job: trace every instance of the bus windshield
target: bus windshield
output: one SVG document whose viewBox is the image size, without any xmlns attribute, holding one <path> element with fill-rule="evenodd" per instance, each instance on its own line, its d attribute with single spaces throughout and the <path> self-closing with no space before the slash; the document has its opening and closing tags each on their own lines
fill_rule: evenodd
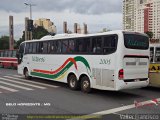
<svg viewBox="0 0 160 120">
<path fill-rule="evenodd" d="M 124 43 L 126 48 L 135 49 L 147 50 L 149 47 L 149 38 L 146 36 L 134 34 L 124 34 Z"/>
</svg>

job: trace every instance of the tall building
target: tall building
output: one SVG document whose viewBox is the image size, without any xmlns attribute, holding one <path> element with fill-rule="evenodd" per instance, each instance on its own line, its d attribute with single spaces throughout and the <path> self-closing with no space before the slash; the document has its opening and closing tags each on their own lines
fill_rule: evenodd
<svg viewBox="0 0 160 120">
<path fill-rule="evenodd" d="M 153 39 L 160 39 L 160 0 L 123 0 L 123 26 L 124 30 L 134 31 L 141 32 L 145 32 L 149 31 L 153 32 Z"/>
<path fill-rule="evenodd" d="M 34 26 L 43 26 L 48 32 L 52 33 L 56 33 L 56 27 L 53 22 L 50 21 L 50 19 L 41 18 L 37 20 L 34 20 Z"/>
</svg>

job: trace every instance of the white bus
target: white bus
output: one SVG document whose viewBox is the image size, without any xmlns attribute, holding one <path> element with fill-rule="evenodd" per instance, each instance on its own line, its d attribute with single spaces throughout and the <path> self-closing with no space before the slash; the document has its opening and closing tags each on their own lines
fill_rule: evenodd
<svg viewBox="0 0 160 120">
<path fill-rule="evenodd" d="M 45 37 L 39 40 L 26 41 L 21 44 L 19 49 L 18 58 L 18 73 L 24 75 L 28 79 L 34 77 L 42 78 L 67 83 L 71 89 L 75 90 L 80 88 L 84 92 L 90 92 L 92 88 L 104 90 L 114 90 L 116 91 L 124 89 L 146 87 L 149 83 L 148 73 L 149 63 L 149 40 L 147 35 L 139 33 L 132 32 L 118 31 L 111 31 L 109 32 L 85 35 L 81 34 L 68 34 L 52 36 Z"/>
<path fill-rule="evenodd" d="M 150 86 L 159 87 L 160 87 L 160 44 L 150 44 L 150 71 L 149 75 L 150 81 Z"/>
</svg>

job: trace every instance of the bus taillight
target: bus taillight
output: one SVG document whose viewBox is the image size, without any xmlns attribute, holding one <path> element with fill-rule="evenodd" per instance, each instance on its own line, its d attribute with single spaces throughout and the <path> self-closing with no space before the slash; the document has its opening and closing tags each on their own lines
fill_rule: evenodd
<svg viewBox="0 0 160 120">
<path fill-rule="evenodd" d="M 124 71 L 125 70 L 121 69 L 119 71 L 118 77 L 119 75 L 119 80 L 122 80 L 124 77 Z"/>
</svg>

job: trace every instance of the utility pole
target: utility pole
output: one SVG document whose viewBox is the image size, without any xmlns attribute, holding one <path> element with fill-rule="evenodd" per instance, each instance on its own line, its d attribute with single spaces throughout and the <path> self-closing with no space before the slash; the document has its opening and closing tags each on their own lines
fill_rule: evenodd
<svg viewBox="0 0 160 120">
<path fill-rule="evenodd" d="M 24 3 L 25 5 L 30 7 L 30 19 L 27 18 L 25 18 L 25 40 L 32 40 L 32 29 L 28 30 L 29 27 L 31 28 L 31 26 L 28 25 L 31 25 L 30 23 L 31 23 L 32 20 L 32 6 L 37 6 L 35 4 L 31 4 L 31 3 Z M 32 26 L 34 26 L 32 25 Z M 28 26 L 29 26 L 29 27 Z M 27 28 L 27 29 L 26 28 Z"/>
<path fill-rule="evenodd" d="M 32 21 L 32 6 L 37 6 L 34 4 L 28 3 L 24 3 L 25 5 L 30 7 L 30 18 Z"/>
</svg>

